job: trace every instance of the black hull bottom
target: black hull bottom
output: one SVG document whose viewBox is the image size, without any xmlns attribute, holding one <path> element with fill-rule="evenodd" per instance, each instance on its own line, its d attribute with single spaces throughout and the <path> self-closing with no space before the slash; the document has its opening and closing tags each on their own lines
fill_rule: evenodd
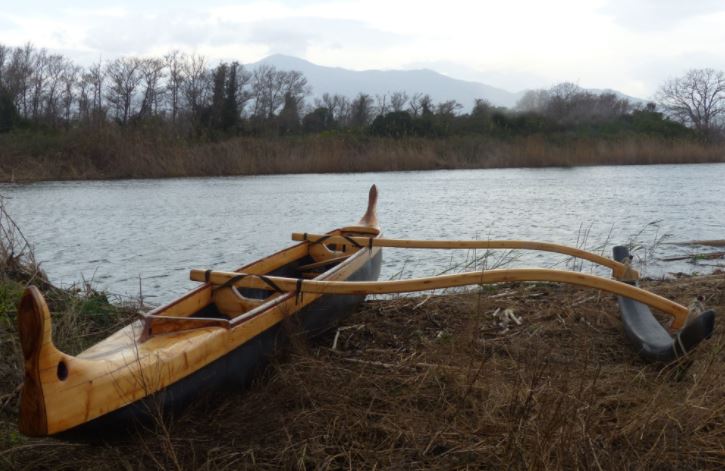
<svg viewBox="0 0 725 471">
<path fill-rule="evenodd" d="M 689 323 L 679 332 L 673 338 L 652 314 L 648 306 L 628 298 L 619 296 L 618 298 L 621 315 L 626 334 L 640 355 L 646 360 L 653 361 L 668 362 L 686 354 L 703 340 L 709 338 L 713 332 L 715 312 L 711 310 L 703 313 Z M 630 257 L 628 249 L 622 246 L 618 246 L 613 249 L 614 260 L 622 262 L 627 261 Z"/>
<path fill-rule="evenodd" d="M 238 391 L 248 386 L 258 373 L 267 366 L 271 357 L 288 343 L 290 334 L 302 332 L 309 338 L 319 335 L 332 328 L 343 318 L 359 307 L 366 296 L 323 296 L 301 310 L 287 321 L 276 325 L 258 335 L 241 346 L 177 382 L 152 395 L 55 436 L 62 439 L 102 440 L 125 435 L 131 430 L 145 424 L 161 414 L 177 412 L 194 398 L 202 394 L 222 389 Z M 351 276 L 347 281 L 372 281 L 378 279 L 382 261 L 382 250 Z"/>
</svg>

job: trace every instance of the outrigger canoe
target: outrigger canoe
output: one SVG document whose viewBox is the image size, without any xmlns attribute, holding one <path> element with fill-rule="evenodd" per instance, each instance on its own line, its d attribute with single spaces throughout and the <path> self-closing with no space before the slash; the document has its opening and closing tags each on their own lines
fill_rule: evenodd
<svg viewBox="0 0 725 471">
<path fill-rule="evenodd" d="M 76 356 L 65 354 L 54 346 L 51 336 L 51 319 L 47 305 L 38 288 L 30 287 L 23 296 L 19 307 L 18 324 L 25 364 L 25 378 L 21 393 L 19 430 L 27 436 L 43 436 L 69 432 L 73 435 L 84 436 L 122 428 L 157 411 L 159 402 L 166 410 L 185 403 L 200 391 L 225 386 L 245 386 L 292 330 L 303 331 L 313 335 L 325 331 L 362 302 L 365 296 L 324 296 L 280 291 L 267 276 L 278 276 L 319 280 L 376 281 L 381 269 L 382 253 L 381 248 L 363 249 L 350 243 L 332 244 L 314 244 L 302 242 L 239 268 L 238 273 L 253 274 L 268 282 L 262 289 L 204 284 L 168 304 L 156 309 Z M 326 235 L 346 237 L 357 236 L 376 237 L 380 235 L 376 214 L 377 189 L 372 186 L 366 213 L 357 225 L 333 230 Z"/>
<path fill-rule="evenodd" d="M 49 310 L 38 288 L 29 287 L 20 302 L 18 321 L 25 366 L 25 377 L 21 395 L 19 430 L 29 436 L 106 432 L 131 424 L 153 413 L 182 405 L 202 390 L 228 385 L 245 386 L 293 330 L 312 336 L 328 330 L 363 301 L 366 295 L 418 291 L 459 286 L 520 281 L 552 281 L 607 291 L 618 295 L 626 332 L 644 359 L 666 361 L 685 354 L 713 332 L 714 312 L 708 311 L 695 318 L 686 307 L 635 286 L 640 275 L 630 266 L 630 259 L 622 246 L 615 249 L 614 260 L 573 247 L 533 241 L 434 241 L 383 239 L 376 215 L 377 189 L 371 187 L 367 211 L 357 225 L 344 227 L 322 234 L 294 233 L 295 245 L 233 271 L 191 270 L 191 279 L 202 283 L 198 288 L 157 309 L 74 357 L 59 351 L 52 342 Z M 397 281 L 378 281 L 384 247 L 419 249 L 523 249 L 552 252 L 585 259 L 611 269 L 613 279 L 572 271 L 534 268 L 500 269 Z M 657 322 L 649 308 L 655 308 L 673 318 L 668 330 Z"/>
</svg>

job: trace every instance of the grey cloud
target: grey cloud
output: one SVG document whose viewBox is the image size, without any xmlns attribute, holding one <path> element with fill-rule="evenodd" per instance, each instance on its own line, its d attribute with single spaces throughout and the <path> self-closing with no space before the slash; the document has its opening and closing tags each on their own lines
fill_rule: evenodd
<svg viewBox="0 0 725 471">
<path fill-rule="evenodd" d="M 293 17 L 255 22 L 215 21 L 205 14 L 185 11 L 162 15 L 130 16 L 122 18 L 107 18 L 96 24 L 87 31 L 86 43 L 89 47 L 111 55 L 142 54 L 156 47 L 175 45 L 192 48 L 204 44 L 217 47 L 244 43 L 268 46 L 272 53 L 302 55 L 313 45 L 329 48 L 381 48 L 404 41 L 402 36 L 373 29 L 361 22 L 346 20 L 334 20 L 310 17 Z"/>
<path fill-rule="evenodd" d="M 370 28 L 362 22 L 349 20 L 338 20 L 310 17 L 292 17 L 282 19 L 272 20 L 254 23 L 247 38 L 250 42 L 267 45 L 275 53 L 303 55 L 310 45 L 318 45 L 333 49 L 362 47 L 367 48 L 382 48 L 406 41 L 403 37 L 399 35 Z"/>
<path fill-rule="evenodd" d="M 725 11 L 725 3 L 721 0 L 698 0 L 694 1 L 682 0 L 611 0 L 600 11 L 605 14 L 612 16 L 616 22 L 630 29 L 647 31 L 668 29 L 693 17 L 721 12 Z"/>
<path fill-rule="evenodd" d="M 132 15 L 121 18 L 105 18 L 97 22 L 87 30 L 85 42 L 87 46 L 107 54 L 143 54 L 158 46 L 163 46 L 171 44 L 185 46 L 192 48 L 209 41 L 218 29 L 212 24 L 198 20 L 198 15 L 187 12 L 179 12 L 172 14 L 145 16 Z M 195 18 L 193 21 L 187 18 Z"/>
</svg>

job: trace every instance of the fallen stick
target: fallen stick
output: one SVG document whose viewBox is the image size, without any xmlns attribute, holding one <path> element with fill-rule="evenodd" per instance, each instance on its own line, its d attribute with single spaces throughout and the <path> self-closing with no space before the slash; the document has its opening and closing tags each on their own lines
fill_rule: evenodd
<svg viewBox="0 0 725 471">
<path fill-rule="evenodd" d="M 685 256 L 676 256 L 661 258 L 660 260 L 666 262 L 688 260 L 709 260 L 721 258 L 725 257 L 725 252 L 713 252 L 711 253 L 698 253 L 692 254 Z"/>
<path fill-rule="evenodd" d="M 699 245 L 717 247 L 725 247 L 725 240 L 693 240 L 695 241 L 672 242 L 667 242 L 663 244 L 670 245 Z"/>
</svg>

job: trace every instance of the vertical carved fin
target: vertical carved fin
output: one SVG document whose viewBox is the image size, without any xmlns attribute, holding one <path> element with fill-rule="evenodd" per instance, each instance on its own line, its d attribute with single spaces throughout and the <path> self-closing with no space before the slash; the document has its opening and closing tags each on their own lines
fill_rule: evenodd
<svg viewBox="0 0 725 471">
<path fill-rule="evenodd" d="M 378 227 L 378 221 L 376 212 L 376 208 L 378 196 L 377 186 L 373 184 L 370 189 L 369 194 L 369 198 L 367 211 L 360 220 L 358 224 L 362 226 Z"/>
<path fill-rule="evenodd" d="M 60 353 L 53 344 L 51 336 L 51 321 L 49 309 L 39 289 L 34 286 L 30 286 L 25 291 L 21 299 L 18 310 L 18 330 L 24 358 L 25 375 L 21 395 L 20 407 L 19 428 L 22 433 L 29 436 L 42 436 L 47 435 L 48 429 L 47 419 L 41 374 L 41 370 L 51 367 L 61 369 L 59 362 L 62 357 Z"/>
</svg>

